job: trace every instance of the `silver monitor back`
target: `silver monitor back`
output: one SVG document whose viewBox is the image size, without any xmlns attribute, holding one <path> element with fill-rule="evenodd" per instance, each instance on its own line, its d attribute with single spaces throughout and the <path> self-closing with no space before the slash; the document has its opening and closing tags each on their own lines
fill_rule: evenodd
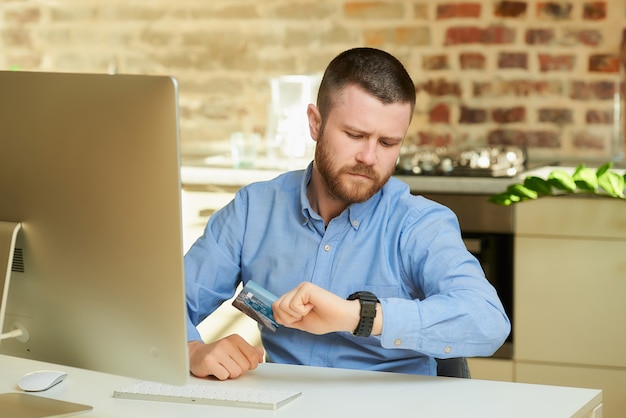
<svg viewBox="0 0 626 418">
<path fill-rule="evenodd" d="M 0 331 L 6 333 L 23 326 L 30 337 L 5 339 L 0 345 L 0 353 L 150 380 L 184 383 L 188 374 L 185 315 L 180 186 L 180 159 L 177 82 L 172 77 L 158 76 L 16 72 L 0 72 L 0 221 L 21 223 L 14 252 L 19 252 L 20 263 L 12 263 L 4 323 Z"/>
</svg>

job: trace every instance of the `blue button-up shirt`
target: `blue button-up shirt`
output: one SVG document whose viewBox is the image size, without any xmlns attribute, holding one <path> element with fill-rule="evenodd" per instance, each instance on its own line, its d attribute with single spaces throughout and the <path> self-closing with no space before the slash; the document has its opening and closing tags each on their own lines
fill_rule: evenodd
<svg viewBox="0 0 626 418">
<path fill-rule="evenodd" d="M 306 190 L 311 174 L 310 164 L 306 170 L 288 172 L 270 181 L 251 184 L 239 190 L 234 200 L 211 216 L 204 233 L 194 244 L 185 256 L 188 316 L 188 340 L 201 340 L 196 326 L 222 303 L 233 296 L 238 284 L 252 279 L 276 295 L 284 294 L 304 281 L 309 281 L 342 297 L 361 290 L 373 292 L 380 299 L 383 315 L 383 330 L 381 336 L 355 337 L 349 332 L 315 335 L 281 326 L 275 333 L 263 328 L 261 333 L 268 360 L 281 363 L 391 371 L 418 374 L 437 374 L 434 358 L 488 356 L 500 347 L 510 332 L 510 323 L 494 288 L 486 279 L 479 263 L 467 250 L 462 240 L 457 219 L 451 210 L 424 197 L 411 195 L 408 186 L 392 177 L 381 190 L 364 203 L 352 204 L 326 226 L 321 218 L 311 207 L 306 196 Z"/>
</svg>

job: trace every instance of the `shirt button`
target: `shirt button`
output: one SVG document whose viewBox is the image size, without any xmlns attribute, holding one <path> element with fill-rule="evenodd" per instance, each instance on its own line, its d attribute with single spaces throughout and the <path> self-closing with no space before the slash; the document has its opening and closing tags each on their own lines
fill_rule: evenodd
<svg viewBox="0 0 626 418">
<path fill-rule="evenodd" d="M 354 220 L 352 223 L 355 228 L 359 226 L 359 222 L 358 220 Z"/>
<path fill-rule="evenodd" d="M 397 339 L 394 341 L 394 345 L 397 346 L 397 347 L 402 345 L 402 341 L 401 339 Z"/>
<path fill-rule="evenodd" d="M 329 252 L 331 250 L 331 246 L 329 244 L 325 244 L 327 245 L 324 245 L 324 250 L 325 252 Z"/>
<path fill-rule="evenodd" d="M 450 353 L 452 350 L 453 349 L 449 346 L 447 346 L 444 348 L 444 352 L 446 353 Z"/>
</svg>

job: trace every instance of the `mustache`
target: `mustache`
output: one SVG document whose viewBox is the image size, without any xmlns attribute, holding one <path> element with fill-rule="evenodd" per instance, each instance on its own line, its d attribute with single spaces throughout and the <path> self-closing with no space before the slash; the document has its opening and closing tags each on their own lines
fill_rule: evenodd
<svg viewBox="0 0 626 418">
<path fill-rule="evenodd" d="M 374 179 L 378 179 L 378 176 L 376 172 L 372 167 L 366 165 L 358 164 L 354 166 L 342 169 L 342 173 L 353 174 L 362 175 Z"/>
</svg>

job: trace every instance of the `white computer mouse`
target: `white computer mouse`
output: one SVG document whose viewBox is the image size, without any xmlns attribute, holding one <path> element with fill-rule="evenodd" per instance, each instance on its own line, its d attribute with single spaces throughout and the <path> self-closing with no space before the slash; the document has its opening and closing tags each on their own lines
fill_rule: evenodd
<svg viewBox="0 0 626 418">
<path fill-rule="evenodd" d="M 44 391 L 63 381 L 67 377 L 67 373 L 53 370 L 40 370 L 25 374 L 19 381 L 18 385 L 22 390 L 30 392 Z"/>
</svg>

